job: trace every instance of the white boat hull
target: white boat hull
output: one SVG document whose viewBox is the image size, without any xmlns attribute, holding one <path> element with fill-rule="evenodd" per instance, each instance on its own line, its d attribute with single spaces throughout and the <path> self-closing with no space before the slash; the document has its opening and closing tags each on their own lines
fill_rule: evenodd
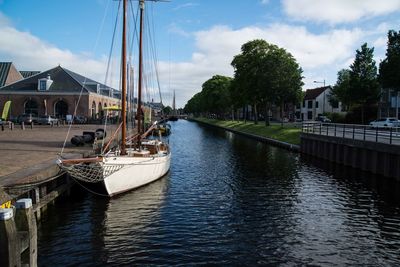
<svg viewBox="0 0 400 267">
<path fill-rule="evenodd" d="M 169 171 L 170 165 L 171 152 L 166 155 L 151 157 L 140 157 L 124 156 L 108 157 L 104 159 L 104 164 L 110 166 L 110 165 L 123 166 L 119 170 L 104 178 L 103 182 L 106 190 L 109 196 L 117 195 L 117 194 L 137 188 L 150 183 L 164 176 Z"/>
</svg>

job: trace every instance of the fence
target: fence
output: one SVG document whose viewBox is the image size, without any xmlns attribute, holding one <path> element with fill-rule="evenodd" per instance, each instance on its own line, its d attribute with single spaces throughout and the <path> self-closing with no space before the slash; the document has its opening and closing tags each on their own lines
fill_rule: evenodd
<svg viewBox="0 0 400 267">
<path fill-rule="evenodd" d="M 348 139 L 368 141 L 396 145 L 400 145 L 400 127 L 386 127 L 374 128 L 370 126 L 365 125 L 349 124 L 344 124 L 312 122 L 302 122 L 302 133 L 339 137 Z"/>
</svg>

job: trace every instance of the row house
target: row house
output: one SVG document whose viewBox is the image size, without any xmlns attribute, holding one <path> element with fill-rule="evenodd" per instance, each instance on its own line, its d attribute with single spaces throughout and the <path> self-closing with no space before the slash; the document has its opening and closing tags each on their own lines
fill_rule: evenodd
<svg viewBox="0 0 400 267">
<path fill-rule="evenodd" d="M 324 86 L 326 87 L 321 87 L 313 89 L 306 90 L 304 97 L 303 102 L 298 104 L 296 108 L 296 119 L 304 121 L 310 120 L 314 120 L 325 113 L 343 113 L 342 109 L 342 105 L 339 101 L 333 105 L 330 103 L 329 98 L 332 89 L 331 86 Z"/>
</svg>

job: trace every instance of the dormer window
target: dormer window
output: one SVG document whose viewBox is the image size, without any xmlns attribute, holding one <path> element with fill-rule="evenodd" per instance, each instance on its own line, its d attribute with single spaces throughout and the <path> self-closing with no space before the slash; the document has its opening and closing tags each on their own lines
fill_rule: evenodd
<svg viewBox="0 0 400 267">
<path fill-rule="evenodd" d="M 47 78 L 43 78 L 38 80 L 38 91 L 45 91 L 49 90 L 50 87 L 53 82 L 51 79 L 50 75 L 48 75 Z"/>
</svg>

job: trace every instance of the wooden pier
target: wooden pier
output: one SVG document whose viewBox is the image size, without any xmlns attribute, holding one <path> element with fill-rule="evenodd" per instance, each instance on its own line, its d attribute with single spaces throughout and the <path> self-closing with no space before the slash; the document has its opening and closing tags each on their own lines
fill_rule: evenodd
<svg viewBox="0 0 400 267">
<path fill-rule="evenodd" d="M 19 266 L 23 264 L 30 266 L 36 266 L 37 251 L 36 244 L 36 221 L 41 219 L 48 205 L 52 203 L 59 196 L 64 193 L 69 193 L 74 181 L 61 171 L 56 164 L 56 159 L 62 148 L 70 126 L 62 126 L 56 127 L 35 125 L 35 127 L 23 129 L 17 126 L 13 128 L 5 127 L 0 133 L 0 205 L 3 205 L 0 209 L 0 246 L 2 247 L 0 257 L 0 266 Z M 84 157 L 90 154 L 93 149 L 93 145 L 75 146 L 71 144 L 70 139 L 75 135 L 81 135 L 85 131 L 95 131 L 103 125 L 72 125 L 63 153 L 63 157 L 71 158 Z M 116 128 L 114 125 L 106 129 L 109 137 Z M 29 204 L 18 204 L 21 200 Z"/>
</svg>

